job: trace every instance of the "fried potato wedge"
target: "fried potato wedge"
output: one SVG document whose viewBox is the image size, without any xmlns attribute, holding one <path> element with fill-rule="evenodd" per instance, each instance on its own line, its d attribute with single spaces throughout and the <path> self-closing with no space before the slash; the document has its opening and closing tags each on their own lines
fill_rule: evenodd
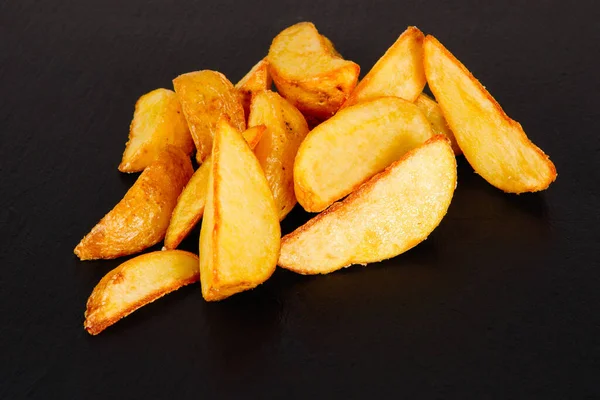
<svg viewBox="0 0 600 400">
<path fill-rule="evenodd" d="M 396 97 L 384 97 L 359 104 L 341 110 L 333 117 L 313 129 L 302 143 L 297 153 L 294 166 L 294 186 L 297 199 L 306 211 L 319 212 L 353 191 L 375 174 L 381 171 L 408 151 L 420 145 L 433 136 L 431 125 L 417 106 L 412 103 Z"/>
<path fill-rule="evenodd" d="M 82 260 L 101 259 L 110 259 L 132 254 L 139 252 L 159 242 L 164 238 L 172 212 L 176 204 L 178 196 L 193 173 L 193 169 L 189 157 L 177 148 L 170 146 L 161 153 L 150 166 L 145 169 L 120 202 L 107 214 L 100 221 L 81 241 L 74 250 L 75 254 Z"/>
<path fill-rule="evenodd" d="M 313 24 L 308 22 L 301 22 L 284 30 L 274 38 L 268 54 L 269 70 L 279 93 L 301 111 L 307 119 L 312 118 L 322 121 L 332 116 L 347 98 L 356 85 L 361 68 L 355 63 L 341 58 L 328 39 L 321 36 Z"/>
<path fill-rule="evenodd" d="M 328 50 L 330 53 L 336 57 L 343 58 L 340 53 L 336 50 L 331 40 L 327 37 L 323 35 L 321 35 L 321 40 L 323 41 L 324 45 Z"/>
<path fill-rule="evenodd" d="M 355 88 L 343 107 L 385 96 L 396 96 L 412 102 L 416 100 L 426 84 L 426 80 L 423 68 L 423 50 L 422 45 L 424 37 L 423 33 L 416 27 L 410 27 L 400 35 L 396 41 L 376 63 L 373 67 Z"/>
<path fill-rule="evenodd" d="M 506 192 L 513 193 L 533 192 L 546 189 L 556 178 L 556 169 L 546 154 L 528 139 L 520 124 L 507 116 L 501 107 L 479 81 L 433 36 L 428 35 L 424 42 L 424 65 L 428 83 L 465 157 L 477 173 L 494 186 Z"/>
<path fill-rule="evenodd" d="M 105 275 L 94 289 L 88 301 L 85 316 L 84 328 L 92 335 L 96 335 L 126 316 L 145 305 L 185 285 L 190 284 L 199 280 L 198 258 L 195 254 L 178 250 L 158 251 L 141 255 L 131 259 L 125 262 Z"/>
<path fill-rule="evenodd" d="M 262 167 L 274 197 L 280 220 L 283 220 L 296 204 L 293 176 L 294 162 L 298 148 L 308 133 L 307 122 L 301 113 L 292 105 L 278 94 L 270 91 L 264 91 L 255 95 L 252 102 L 250 116 L 248 122 L 249 126 L 265 125 L 268 129 L 254 151 Z"/>
<path fill-rule="evenodd" d="M 268 70 L 268 62 L 266 58 L 258 62 L 235 86 L 235 87 L 239 92 L 247 120 L 249 113 L 252 96 L 256 93 L 266 90 L 270 90 L 272 86 L 272 79 Z"/>
<path fill-rule="evenodd" d="M 183 74 L 173 80 L 173 84 L 181 105 L 197 150 L 196 157 L 199 164 L 210 154 L 214 134 L 218 121 L 222 115 L 228 116 L 234 127 L 242 132 L 245 128 L 245 114 L 239 94 L 230 81 L 222 74 L 216 71 L 204 70 Z"/>
<path fill-rule="evenodd" d="M 462 152 L 459 147 L 454 136 L 445 119 L 441 109 L 435 100 L 434 100 L 422 92 L 414 102 L 425 115 L 432 127 L 433 133 L 437 135 L 440 134 L 445 135 L 450 141 L 455 155 L 460 155 Z"/>
<path fill-rule="evenodd" d="M 118 169 L 122 172 L 132 173 L 141 171 L 151 164 L 159 153 L 163 151 L 169 144 L 181 149 L 185 154 L 190 155 L 195 148 L 194 143 L 177 97 L 173 91 L 161 88 L 150 92 L 140 97 L 136 104 L 133 119 L 130 126 L 129 138 Z"/>
<path fill-rule="evenodd" d="M 209 175 L 209 188 L 201 230 L 200 241 L 200 272 L 203 297 L 208 301 L 218 301 L 239 292 L 253 288 L 267 280 L 275 270 L 279 251 L 281 234 L 278 215 L 272 193 L 257 158 L 244 141 L 241 134 L 224 118 L 220 122 L 215 138 L 212 155 L 213 160 Z"/>
<path fill-rule="evenodd" d="M 212 163 L 212 157 L 209 155 L 198 169 L 194 173 L 182 192 L 179 197 L 171 218 L 165 237 L 165 249 L 173 249 L 177 248 L 183 239 L 189 234 L 199 221 L 204 212 L 208 188 L 208 178 Z M 259 125 L 243 131 L 243 135 L 249 146 L 252 149 L 257 145 L 266 129 L 265 125 Z"/>
<path fill-rule="evenodd" d="M 443 135 L 437 135 L 421 146 L 411 151 L 363 185 L 344 200 L 335 204 L 283 238 L 278 264 L 282 267 L 301 274 L 326 274 L 353 264 L 365 264 L 391 258 L 412 248 L 424 240 L 438 226 L 448 209 L 455 189 L 457 176 L 456 161 L 449 142 Z"/>
</svg>

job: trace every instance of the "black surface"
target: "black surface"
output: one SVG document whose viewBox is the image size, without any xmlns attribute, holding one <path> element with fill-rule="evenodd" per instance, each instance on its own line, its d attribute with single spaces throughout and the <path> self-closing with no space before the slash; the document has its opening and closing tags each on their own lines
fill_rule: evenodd
<svg viewBox="0 0 600 400">
<path fill-rule="evenodd" d="M 593 1 L 376 1 L 266 2 L 82 1 L 38 2 L 25 0 L 0 2 L 0 221 L 2 228 L 0 299 L 0 398 L 78 399 L 121 398 L 378 398 L 585 398 L 600 397 L 600 280 L 599 217 L 600 149 L 599 118 L 600 7 Z M 271 39 L 283 28 L 300 20 L 310 20 L 333 41 L 344 56 L 361 64 L 364 73 L 409 23 L 437 36 L 482 81 L 512 117 L 521 122 L 530 138 L 552 157 L 560 177 L 545 193 L 518 196 L 503 194 L 480 179 L 463 159 L 459 165 L 459 185 L 447 217 L 427 241 L 399 258 L 364 268 L 356 267 L 326 276 L 304 277 L 280 270 L 262 288 L 214 305 L 203 302 L 198 286 L 185 288 L 131 315 L 95 338 L 82 330 L 84 303 L 101 276 L 124 260 L 81 263 L 71 253 L 78 240 L 119 200 L 136 178 L 117 172 L 136 98 L 155 87 L 170 87 L 173 76 L 196 69 L 218 69 L 236 82 L 267 50 Z M 298 207 L 283 224 L 286 232 L 307 218 Z M 196 236 L 183 246 L 196 251 Z"/>
</svg>

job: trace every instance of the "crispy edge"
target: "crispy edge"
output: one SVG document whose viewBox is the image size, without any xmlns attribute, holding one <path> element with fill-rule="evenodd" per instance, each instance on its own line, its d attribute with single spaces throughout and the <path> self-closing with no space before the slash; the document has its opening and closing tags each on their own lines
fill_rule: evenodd
<svg viewBox="0 0 600 400">
<path fill-rule="evenodd" d="M 110 326 L 129 315 L 138 309 L 182 287 L 195 282 L 199 280 L 199 272 L 191 278 L 180 281 L 173 285 L 165 287 L 146 296 L 125 309 L 113 317 L 94 321 L 88 320 L 87 316 L 92 304 L 97 300 L 95 295 L 95 287 L 86 305 L 84 328 L 88 333 L 95 336 Z M 111 271 L 100 281 L 96 287 L 105 282 L 105 287 L 114 280 L 123 279 L 118 270 L 122 266 L 140 257 L 138 256 L 127 261 L 117 267 Z M 183 253 L 198 258 L 196 255 L 190 252 L 179 250 L 169 250 Z M 148 253 L 141 256 L 147 256 L 154 253 Z M 95 310 L 103 305 L 101 304 L 94 308 Z"/>
<path fill-rule="evenodd" d="M 412 156 L 417 151 L 424 146 L 437 141 L 446 141 L 451 149 L 451 144 L 448 138 L 444 135 L 435 135 L 429 139 L 420 146 L 411 150 L 405 154 L 398 160 L 393 163 L 364 183 L 344 199 L 336 202 L 290 233 L 281 238 L 281 247 L 288 241 L 294 239 L 318 223 L 326 216 L 337 212 L 341 208 L 345 206 L 349 206 L 356 201 L 360 200 L 377 182 L 391 174 L 392 169 L 396 166 Z M 304 269 L 289 268 L 279 263 L 278 260 L 278 265 L 283 268 L 304 275 L 314 275 L 314 273 Z M 423 239 L 412 246 L 413 247 L 426 239 Z M 456 176 L 454 185 L 456 188 Z"/>
<path fill-rule="evenodd" d="M 554 164 L 544 152 L 528 138 L 520 123 L 510 118 L 491 94 L 487 90 L 459 60 L 442 44 L 433 35 L 427 35 L 424 40 L 423 45 L 424 60 L 427 59 L 428 46 L 436 47 L 442 54 L 448 58 L 451 63 L 455 64 L 491 103 L 498 116 L 504 120 L 515 129 L 519 132 L 520 140 L 524 145 L 531 146 L 535 152 L 539 154 L 542 159 L 547 161 L 546 163 L 550 170 L 550 174 L 548 180 L 544 181 L 542 185 L 545 188 L 534 190 L 535 191 L 545 190 L 550 184 L 556 180 L 557 176 L 557 172 Z M 450 126 L 450 121 L 444 116 L 450 128 L 453 132 L 458 144 L 459 140 L 454 127 Z M 424 67 L 426 74 L 430 76 L 428 63 L 424 61 Z M 431 84 L 429 86 L 437 100 L 438 94 Z M 463 155 L 469 160 L 467 156 L 463 151 Z M 443 107 L 438 103 L 439 104 L 443 112 Z"/>
</svg>

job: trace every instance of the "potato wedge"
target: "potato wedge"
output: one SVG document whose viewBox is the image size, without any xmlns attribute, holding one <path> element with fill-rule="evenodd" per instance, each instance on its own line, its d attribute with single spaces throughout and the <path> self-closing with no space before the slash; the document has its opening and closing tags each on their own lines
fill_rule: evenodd
<svg viewBox="0 0 600 400">
<path fill-rule="evenodd" d="M 298 148 L 308 133 L 307 123 L 302 114 L 292 105 L 278 94 L 270 91 L 264 91 L 255 95 L 252 102 L 250 116 L 248 122 L 249 126 L 265 125 L 268 129 L 254 151 L 262 167 L 274 197 L 280 220 L 283 220 L 296 204 L 294 189 L 293 174 L 294 162 Z"/>
<path fill-rule="evenodd" d="M 448 126 L 440 107 L 439 106 L 436 101 L 431 98 L 422 92 L 414 102 L 425 115 L 432 127 L 433 133 L 445 135 L 450 141 L 455 155 L 460 155 L 462 152 L 456 141 L 453 133 Z"/>
<path fill-rule="evenodd" d="M 347 98 L 356 85 L 361 68 L 355 63 L 343 59 L 336 52 L 328 39 L 322 37 L 312 23 L 303 22 L 294 25 L 284 30 L 274 38 L 268 54 L 269 70 L 279 93 L 301 111 L 307 119 L 312 118 L 319 120 L 325 120 L 333 115 Z"/>
<path fill-rule="evenodd" d="M 246 121 L 249 115 L 250 106 L 252 97 L 255 93 L 266 90 L 270 90 L 272 86 L 272 80 L 268 70 L 268 62 L 266 58 L 258 62 L 235 86 L 240 95 L 242 104 L 245 112 Z"/>
<path fill-rule="evenodd" d="M 336 57 L 343 58 L 340 53 L 336 50 L 331 40 L 327 37 L 323 35 L 321 35 L 321 40 L 323 41 L 324 45 L 328 50 L 330 53 Z"/>
<path fill-rule="evenodd" d="M 170 146 L 161 153 L 150 166 L 145 169 L 120 202 L 107 214 L 100 221 L 81 241 L 74 250 L 75 254 L 82 260 L 101 259 L 110 259 L 132 254 L 139 252 L 157 243 L 163 239 L 168 226 L 170 218 L 178 197 L 183 188 L 192 175 L 193 171 L 189 157 L 177 148 Z"/>
<path fill-rule="evenodd" d="M 245 130 L 245 114 L 239 94 L 230 81 L 222 74 L 216 71 L 205 70 L 183 74 L 173 80 L 174 89 L 179 99 L 197 150 L 196 157 L 199 164 L 210 154 L 212 147 L 212 142 L 217 123 L 221 115 L 227 115 L 235 128 L 241 131 Z"/>
<path fill-rule="evenodd" d="M 424 37 L 423 33 L 416 27 L 409 27 L 399 36 L 396 41 L 376 63 L 373 67 L 354 89 L 343 107 L 385 96 L 396 96 L 412 102 L 416 100 L 426 84 L 426 80 L 423 68 L 423 50 L 422 45 Z"/>
<path fill-rule="evenodd" d="M 267 181 L 256 157 L 244 141 L 241 134 L 225 118 L 220 121 L 215 138 L 212 155 L 213 162 L 209 174 L 209 187 L 200 236 L 200 272 L 203 297 L 208 301 L 217 301 L 239 292 L 253 288 L 267 280 L 275 270 L 279 252 L 281 233 L 275 202 Z"/>
<path fill-rule="evenodd" d="M 177 97 L 173 91 L 166 89 L 156 89 L 140 97 L 135 106 L 134 116 L 130 126 L 129 138 L 120 164 L 118 168 L 121 172 L 131 173 L 141 171 L 151 164 L 159 153 L 163 151 L 169 144 L 181 149 L 185 154 L 190 155 L 195 148 L 194 143 Z"/>
<path fill-rule="evenodd" d="M 465 157 L 476 172 L 492 185 L 506 192 L 514 193 L 533 192 L 546 189 L 556 178 L 556 169 L 546 154 L 528 139 L 520 124 L 507 116 L 499 104 L 469 71 L 433 36 L 428 35 L 424 42 L 424 65 L 428 83 Z"/>
<path fill-rule="evenodd" d="M 174 249 L 178 247 L 181 242 L 191 231 L 199 221 L 203 214 L 205 205 L 208 188 L 208 178 L 212 162 L 210 154 L 195 172 L 181 193 L 178 199 L 177 204 L 173 211 L 171 218 L 165 237 L 165 249 Z M 252 149 L 257 145 L 266 129 L 265 125 L 259 125 L 243 131 L 243 135 L 249 146 Z"/>
<path fill-rule="evenodd" d="M 84 328 L 92 335 L 96 335 L 126 316 L 145 305 L 185 285 L 190 284 L 199 280 L 198 258 L 195 254 L 178 250 L 158 251 L 140 255 L 125 262 L 105 275 L 94 289 L 88 300 L 85 315 Z"/>
<path fill-rule="evenodd" d="M 278 264 L 282 267 L 301 274 L 326 274 L 353 264 L 364 264 L 384 260 L 400 254 L 414 247 L 425 239 L 438 226 L 448 209 L 456 186 L 457 172 L 456 161 L 449 142 L 445 136 L 437 135 L 421 146 L 411 151 L 363 185 L 344 200 L 335 204 L 283 238 Z"/>
<path fill-rule="evenodd" d="M 352 192 L 371 177 L 398 159 L 408 151 L 422 144 L 433 135 L 430 123 L 415 104 L 396 97 L 383 97 L 378 99 L 358 104 L 344 109 L 312 130 L 301 145 L 297 153 L 293 171 L 295 192 L 298 201 L 308 212 L 320 212 L 334 202 Z"/>
</svg>

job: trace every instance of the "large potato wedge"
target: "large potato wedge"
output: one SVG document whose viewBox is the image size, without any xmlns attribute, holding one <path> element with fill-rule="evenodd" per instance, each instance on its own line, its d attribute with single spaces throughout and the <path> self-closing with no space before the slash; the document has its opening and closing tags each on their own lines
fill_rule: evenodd
<svg viewBox="0 0 600 400">
<path fill-rule="evenodd" d="M 356 85 L 361 68 L 355 63 L 345 60 L 339 56 L 327 38 L 322 37 L 312 23 L 303 22 L 294 25 L 284 30 L 274 38 L 268 54 L 269 70 L 279 93 L 301 111 L 307 118 L 313 118 L 322 121 L 332 116 L 347 98 Z"/>
<path fill-rule="evenodd" d="M 358 104 L 339 111 L 335 116 L 319 125 L 309 133 L 297 152 L 294 168 L 294 179 L 295 193 L 298 201 L 308 212 L 320 212 L 331 204 L 350 193 L 371 177 L 398 159 L 408 151 L 422 144 L 433 135 L 430 123 L 415 104 L 396 97 L 383 97 L 378 99 Z"/>
<path fill-rule="evenodd" d="M 445 119 L 441 109 L 435 100 L 432 99 L 424 93 L 422 92 L 414 102 L 425 115 L 428 120 L 431 124 L 434 135 L 441 134 L 446 136 L 450 141 L 455 155 L 460 155 L 462 152 L 459 147 L 454 136 Z"/>
<path fill-rule="evenodd" d="M 245 130 L 245 114 L 239 94 L 230 81 L 222 74 L 215 71 L 205 70 L 183 74 L 173 80 L 173 85 L 179 99 L 197 150 L 196 157 L 199 164 L 211 153 L 213 137 L 219 118 L 223 115 L 227 115 L 235 128 L 241 131 Z"/>
<path fill-rule="evenodd" d="M 74 250 L 75 254 L 82 260 L 101 259 L 109 259 L 136 253 L 145 249 L 157 243 L 163 239 L 168 226 L 170 218 L 178 197 L 184 186 L 193 174 L 193 170 L 189 157 L 177 148 L 170 146 L 161 153 L 150 166 L 145 169 L 120 202 L 107 214 L 100 221 L 81 241 Z"/>
<path fill-rule="evenodd" d="M 546 189 L 556 178 L 556 169 L 546 154 L 528 139 L 520 124 L 507 116 L 501 107 L 485 88 L 439 41 L 429 34 L 424 41 L 424 65 L 428 83 L 465 157 L 477 173 L 494 186 L 506 192 L 514 193 L 533 192 Z"/>
<path fill-rule="evenodd" d="M 173 91 L 166 89 L 157 89 L 140 97 L 136 104 L 133 119 L 130 126 L 129 138 L 119 167 L 119 171 L 129 173 L 141 171 L 152 163 L 158 154 L 164 150 L 169 144 L 181 149 L 185 154 L 190 155 L 195 148 L 194 143 L 177 97 Z"/>
<path fill-rule="evenodd" d="M 241 98 L 247 120 L 249 113 L 252 96 L 256 93 L 266 90 L 270 90 L 272 86 L 272 80 L 268 70 L 268 62 L 266 58 L 258 62 L 235 86 L 239 93 Z"/>
<path fill-rule="evenodd" d="M 422 45 L 424 37 L 423 33 L 416 27 L 410 27 L 400 35 L 396 41 L 376 63 L 373 67 L 355 88 L 343 107 L 385 96 L 396 96 L 412 102 L 416 100 L 426 84 L 426 80 L 423 68 L 423 50 Z"/>
<path fill-rule="evenodd" d="M 299 146 L 308 133 L 307 122 L 301 113 L 292 105 L 275 92 L 264 91 L 255 95 L 252 102 L 250 116 L 248 122 L 249 126 L 265 125 L 268 129 L 254 151 L 262 167 L 270 187 L 273 193 L 280 220 L 283 220 L 296 204 L 293 176 L 294 162 Z"/>
<path fill-rule="evenodd" d="M 138 256 L 125 262 L 105 275 L 94 289 L 88 300 L 85 315 L 84 327 L 91 335 L 96 335 L 119 320 L 145 305 L 185 285 L 198 281 L 199 277 L 198 258 L 195 254 L 178 250 L 171 251 L 158 251 Z"/>
<path fill-rule="evenodd" d="M 209 188 L 201 230 L 200 241 L 200 272 L 203 297 L 208 301 L 217 301 L 239 292 L 253 288 L 267 280 L 275 270 L 279 251 L 281 235 L 279 221 L 274 199 L 261 167 L 256 157 L 244 141 L 242 135 L 224 118 L 219 124 L 213 147 L 212 157 L 213 161 L 209 175 Z"/>
<path fill-rule="evenodd" d="M 173 211 L 165 237 L 165 249 L 174 249 L 178 247 L 181 242 L 191 231 L 199 221 L 203 214 L 208 190 L 208 178 L 212 163 L 212 157 L 209 155 L 198 169 L 194 173 L 189 181 L 179 196 L 176 207 Z M 243 135 L 249 146 L 252 150 L 257 145 L 266 129 L 265 125 L 259 125 L 243 131 Z"/>
<path fill-rule="evenodd" d="M 325 274 L 353 264 L 365 264 L 391 258 L 412 248 L 424 240 L 439 224 L 447 211 L 455 189 L 457 176 L 456 161 L 449 142 L 444 136 L 438 135 L 429 140 L 423 145 L 411 151 L 363 185 L 344 200 L 335 204 L 283 238 L 278 264 L 282 267 L 303 274 Z"/>
</svg>

